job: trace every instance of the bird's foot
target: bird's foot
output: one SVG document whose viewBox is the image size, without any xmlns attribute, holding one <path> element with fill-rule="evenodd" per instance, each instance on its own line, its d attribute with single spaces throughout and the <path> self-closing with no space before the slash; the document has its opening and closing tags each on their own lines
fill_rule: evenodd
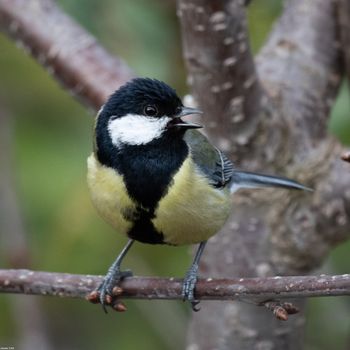
<svg viewBox="0 0 350 350">
<path fill-rule="evenodd" d="M 117 287 L 118 283 L 122 280 L 127 277 L 133 276 L 132 271 L 128 270 L 124 271 L 120 271 L 118 268 L 114 270 L 109 270 L 100 286 L 97 288 L 97 292 L 99 295 L 99 301 L 102 307 L 106 314 L 107 312 L 106 306 L 108 305 L 113 307 L 116 301 L 116 294 L 119 294 L 114 292 L 114 288 Z"/>
<path fill-rule="evenodd" d="M 189 301 L 191 304 L 192 310 L 196 312 L 200 310 L 200 308 L 197 308 L 198 303 L 199 305 L 199 300 L 196 300 L 194 296 L 194 291 L 197 280 L 198 269 L 198 265 L 193 265 L 187 272 L 183 282 L 182 291 L 182 295 L 183 301 Z"/>
</svg>

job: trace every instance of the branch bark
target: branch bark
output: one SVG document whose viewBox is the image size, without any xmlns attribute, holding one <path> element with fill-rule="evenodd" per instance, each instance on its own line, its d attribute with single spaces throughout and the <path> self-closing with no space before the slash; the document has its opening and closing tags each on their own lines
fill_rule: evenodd
<svg viewBox="0 0 350 350">
<path fill-rule="evenodd" d="M 326 296 L 350 295 L 350 274 L 330 276 L 325 275 L 317 276 L 296 276 L 282 277 L 278 276 L 265 278 L 199 279 L 196 288 L 196 298 L 203 300 L 238 300 L 249 301 L 259 304 L 272 299 L 291 299 Z M 0 293 L 10 293 L 77 298 L 85 298 L 91 292 L 97 288 L 102 281 L 103 276 L 83 275 L 60 273 L 53 273 L 18 269 L 14 270 L 6 270 L 0 269 Z M 182 279 L 168 278 L 138 277 L 131 277 L 123 280 L 120 285 L 121 289 L 120 298 L 135 299 L 177 299 L 181 301 Z"/>
<path fill-rule="evenodd" d="M 343 58 L 346 70 L 348 82 L 350 81 L 350 0 L 339 0 L 338 12 L 340 28 L 341 39 L 340 46 L 343 54 Z"/>
<path fill-rule="evenodd" d="M 274 145 L 273 160 L 292 177 L 297 177 L 315 188 L 315 196 L 299 201 L 292 195 L 283 199 L 271 219 L 273 230 L 271 239 L 273 243 L 272 258 L 278 273 L 298 273 L 311 270 L 320 265 L 333 246 L 348 238 L 350 230 L 349 213 L 349 201 L 344 191 L 345 185 L 350 179 L 350 174 L 336 155 L 341 153 L 339 144 L 327 134 L 327 121 L 338 91 L 343 71 L 339 41 L 339 31 L 335 1 L 309 1 L 293 0 L 287 2 L 283 14 L 271 33 L 269 39 L 257 58 L 260 76 L 273 102 L 280 119 L 288 129 L 280 143 Z M 285 161 L 280 163 L 282 146 L 284 151 Z M 281 217 L 286 224 L 281 224 Z"/>
<path fill-rule="evenodd" d="M 339 145 L 327 135 L 327 119 L 339 87 L 343 70 L 340 58 L 338 26 L 335 1 L 309 0 L 287 0 L 282 14 L 257 58 L 255 68 L 251 55 L 244 54 L 228 72 L 225 66 L 225 54 L 227 49 L 221 37 L 207 29 L 204 34 L 194 32 L 200 18 L 196 13 L 198 6 L 203 7 L 212 16 L 210 1 L 192 0 L 190 6 L 184 1 L 179 1 L 180 17 L 184 42 L 184 49 L 194 94 L 198 99 L 200 108 L 211 113 L 205 117 L 214 127 L 207 129 L 214 143 L 224 150 L 226 145 L 231 157 L 244 169 L 276 173 L 294 178 L 315 188 L 315 195 L 278 191 L 242 191 L 234 196 L 234 213 L 222 232 L 211 240 L 202 261 L 201 273 L 206 276 L 267 276 L 277 274 L 287 275 L 305 273 L 320 265 L 332 247 L 349 237 L 350 227 L 349 219 L 350 211 L 343 184 L 350 182 L 350 174 L 345 169 L 346 164 L 337 159 L 340 152 Z M 303 314 L 298 315 L 285 329 L 247 305 L 239 304 L 230 309 L 219 303 L 211 303 L 201 314 L 194 318 L 190 328 L 189 347 L 207 349 L 217 348 L 235 350 L 266 348 L 303 349 Z M 240 38 L 246 38 L 245 13 L 241 0 L 215 1 L 215 10 L 226 13 L 225 23 L 231 36 L 235 38 L 231 51 L 239 50 Z M 258 77 L 250 89 L 232 89 L 226 94 L 216 97 L 203 79 L 212 78 L 211 83 L 216 86 L 228 81 L 234 86 L 241 86 L 251 74 L 255 76 L 258 71 Z M 244 117 L 235 126 L 229 121 L 241 112 L 233 110 L 233 117 L 228 112 L 231 102 L 239 103 L 236 96 L 254 106 L 244 110 Z M 188 52 L 194 52 L 201 62 L 200 69 L 196 69 Z M 280 336 L 275 332 L 278 327 Z"/>
<path fill-rule="evenodd" d="M 18 45 L 22 47 L 45 67 L 49 73 L 54 75 L 71 94 L 89 106 L 97 110 L 114 90 L 134 76 L 130 68 L 120 59 L 110 54 L 101 46 L 97 43 L 96 39 L 60 10 L 53 0 L 0 0 L 0 29 L 12 38 Z"/>
<path fill-rule="evenodd" d="M 258 121 L 261 100 L 263 93 L 261 86 L 256 74 L 254 62 L 249 46 L 244 3 L 240 1 L 216 1 L 198 0 L 189 2 L 185 0 L 178 0 L 178 15 L 182 24 L 182 33 L 184 57 L 188 70 L 188 82 L 199 105 L 205 107 L 204 122 L 211 135 L 217 142 L 218 147 L 224 151 L 234 153 L 236 149 L 246 144 L 251 136 L 255 133 Z"/>
</svg>

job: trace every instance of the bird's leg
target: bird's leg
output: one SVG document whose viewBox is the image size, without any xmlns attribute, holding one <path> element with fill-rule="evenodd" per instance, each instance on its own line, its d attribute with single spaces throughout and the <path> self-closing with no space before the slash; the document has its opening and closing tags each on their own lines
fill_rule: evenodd
<svg viewBox="0 0 350 350">
<path fill-rule="evenodd" d="M 104 311 L 107 313 L 106 304 L 107 304 L 106 300 L 106 296 L 112 296 L 113 287 L 115 287 L 123 278 L 132 276 L 132 272 L 130 270 L 124 271 L 120 271 L 120 266 L 123 259 L 133 244 L 135 240 L 130 239 L 109 269 L 103 281 L 97 290 L 99 293 L 99 299 Z"/>
<path fill-rule="evenodd" d="M 204 242 L 201 242 L 195 255 L 195 257 L 191 266 L 187 272 L 184 279 L 183 283 L 182 292 L 182 296 L 184 301 L 187 300 L 191 303 L 193 312 L 194 311 L 200 311 L 198 310 L 200 309 L 195 307 L 199 304 L 199 301 L 194 299 L 194 291 L 197 280 L 197 279 L 199 264 L 200 259 L 206 245 L 207 241 L 202 241 Z"/>
</svg>

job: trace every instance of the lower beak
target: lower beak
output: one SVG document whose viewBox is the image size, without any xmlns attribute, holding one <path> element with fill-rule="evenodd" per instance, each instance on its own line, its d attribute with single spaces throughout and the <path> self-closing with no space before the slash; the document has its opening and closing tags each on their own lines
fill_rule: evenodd
<svg viewBox="0 0 350 350">
<path fill-rule="evenodd" d="M 185 122 L 180 118 L 189 115 L 196 114 L 200 114 L 204 113 L 200 110 L 195 108 L 186 107 L 182 107 L 181 111 L 178 113 L 170 123 L 169 127 L 177 127 L 189 129 L 193 129 L 202 128 L 203 126 L 199 124 L 195 123 Z"/>
</svg>

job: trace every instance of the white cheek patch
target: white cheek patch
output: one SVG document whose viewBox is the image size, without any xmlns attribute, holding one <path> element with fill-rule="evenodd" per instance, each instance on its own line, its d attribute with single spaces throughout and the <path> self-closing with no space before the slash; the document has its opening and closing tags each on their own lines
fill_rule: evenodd
<svg viewBox="0 0 350 350">
<path fill-rule="evenodd" d="M 140 115 L 129 114 L 122 117 L 110 121 L 108 125 L 108 130 L 113 144 L 118 147 L 122 146 L 123 144 L 132 145 L 139 145 L 146 144 L 157 138 L 159 138 L 165 130 L 166 126 L 171 119 L 168 117 L 157 118 Z"/>
</svg>

